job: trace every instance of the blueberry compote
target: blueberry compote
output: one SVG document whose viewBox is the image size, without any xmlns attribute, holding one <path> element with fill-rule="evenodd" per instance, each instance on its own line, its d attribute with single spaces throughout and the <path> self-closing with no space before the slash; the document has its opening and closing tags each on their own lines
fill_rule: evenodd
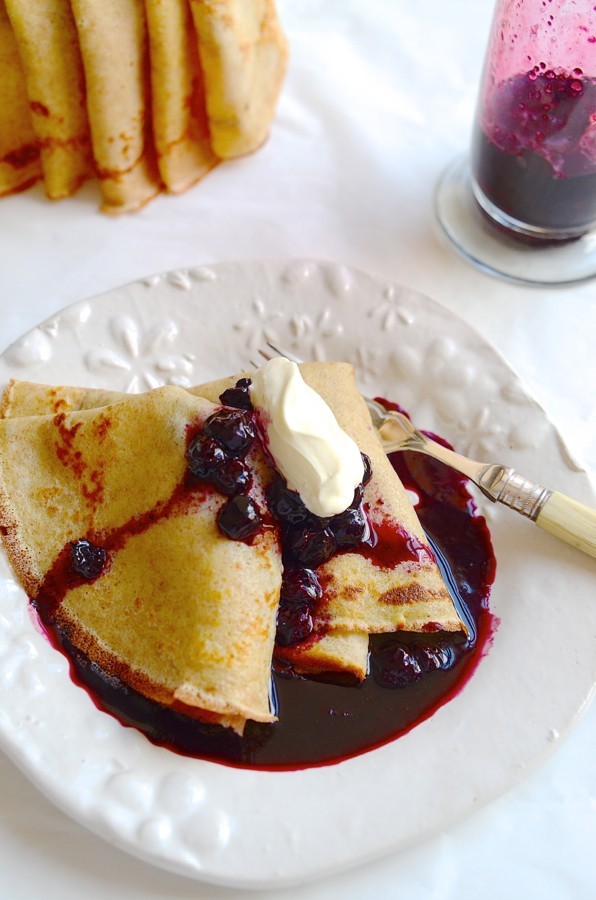
<svg viewBox="0 0 596 900">
<path fill-rule="evenodd" d="M 482 111 L 482 121 L 476 126 L 472 150 L 472 171 L 482 194 L 505 215 L 531 227 L 562 235 L 580 235 L 596 222 L 596 145 L 594 139 L 594 124 L 596 112 L 596 79 L 586 77 L 579 68 L 570 72 L 547 68 L 541 64 L 492 88 Z"/>
<path fill-rule="evenodd" d="M 294 769 L 333 763 L 366 751 L 401 736 L 458 693 L 476 667 L 491 638 L 493 621 L 487 605 L 495 567 L 490 537 L 483 518 L 478 515 L 464 478 L 428 457 L 407 452 L 393 455 L 392 462 L 404 485 L 420 498 L 417 510 L 469 635 L 432 632 L 422 634 L 406 633 L 373 636 L 370 643 L 370 673 L 362 684 L 341 676 L 309 678 L 295 674 L 289 663 L 273 659 L 271 698 L 280 719 L 275 724 L 247 723 L 243 738 L 219 725 L 206 724 L 186 713 L 151 702 L 96 666 L 70 644 L 66 636 L 48 628 L 55 643 L 70 657 L 73 679 L 85 687 L 97 706 L 143 732 L 150 741 L 178 753 L 245 768 Z M 349 511 L 328 521 L 305 541 L 299 539 L 314 523 L 298 497 L 274 480 L 268 492 L 268 506 L 291 541 L 284 551 L 284 573 L 278 617 L 277 646 L 283 647 L 308 638 L 313 626 L 313 611 L 323 592 L 315 571 L 320 559 L 366 540 L 366 517 L 362 515 L 362 488 L 357 489 Z M 217 482 L 216 474 L 232 460 L 240 460 L 253 439 L 249 416 L 226 414 L 210 422 L 205 432 L 190 439 L 187 459 L 194 478 Z M 231 539 L 250 539 L 252 514 L 245 514 L 250 498 L 242 477 L 236 487 L 227 493 L 231 501 L 242 501 L 237 516 L 238 531 Z M 95 578 L 104 562 L 94 547 L 78 548 L 88 570 L 84 574 Z M 241 383 L 221 400 L 250 413 L 247 386 Z M 370 477 L 369 460 L 365 457 L 365 483 Z M 220 454 L 209 440 L 224 450 Z"/>
</svg>

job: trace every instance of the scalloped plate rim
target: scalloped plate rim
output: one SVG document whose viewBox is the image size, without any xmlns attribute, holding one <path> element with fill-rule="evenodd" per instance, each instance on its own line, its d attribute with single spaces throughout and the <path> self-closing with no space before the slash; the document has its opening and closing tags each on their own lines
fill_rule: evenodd
<svg viewBox="0 0 596 900">
<path fill-rule="evenodd" d="M 0 714 L 0 743 L 11 758 L 53 802 L 92 831 L 147 862 L 204 881 L 235 887 L 269 887 L 289 885 L 336 872 L 412 844 L 462 817 L 515 784 L 555 748 L 576 721 L 594 693 L 595 665 L 583 663 L 569 696 L 555 694 L 555 709 L 548 736 L 527 731 L 522 710 L 510 710 L 521 735 L 511 735 L 496 713 L 509 764 L 492 757 L 490 748 L 467 718 L 469 709 L 478 710 L 480 688 L 494 698 L 494 680 L 502 672 L 511 641 L 516 646 L 515 629 L 509 624 L 498 630 L 494 646 L 465 690 L 428 721 L 392 744 L 338 765 L 290 773 L 255 773 L 182 758 L 150 745 L 141 736 L 92 708 L 80 689 L 58 677 L 60 695 L 84 722 L 91 722 L 108 748 L 115 746 L 125 759 L 140 761 L 140 769 L 110 771 L 99 785 L 84 771 L 76 772 L 81 793 L 73 794 L 62 779 L 40 765 L 45 753 L 56 764 L 56 748 L 46 735 L 35 748 L 37 756 L 22 746 L 22 734 L 39 734 L 30 720 L 38 711 L 34 695 L 27 711 Z M 24 374 L 6 361 L 28 335 L 45 333 L 48 345 L 67 340 L 60 335 L 61 322 L 80 309 L 105 321 L 110 309 L 145 315 L 150 323 L 161 307 L 179 309 L 181 299 L 209 289 L 217 293 L 221 279 L 238 282 L 239 293 L 251 295 L 253 319 L 260 322 L 273 284 L 287 291 L 284 313 L 289 323 L 290 303 L 297 291 L 308 307 L 314 294 L 329 304 L 331 328 L 335 303 L 348 310 L 347 321 L 367 335 L 384 303 L 388 325 L 412 336 L 424 348 L 417 318 L 449 324 L 449 334 L 429 334 L 445 357 L 443 372 L 455 380 L 453 403 L 457 410 L 459 374 L 450 354 L 460 350 L 463 358 L 478 356 L 480 378 L 484 376 L 483 361 L 495 369 L 501 390 L 520 391 L 516 403 L 534 418 L 539 437 L 552 457 L 545 467 L 572 486 L 589 482 L 587 476 L 556 456 L 555 444 L 566 450 L 563 439 L 502 356 L 464 320 L 430 298 L 383 278 L 333 262 L 294 259 L 213 263 L 151 275 L 62 308 L 10 345 L 0 357 L 0 376 Z M 389 837 L 370 821 L 352 815 L 360 784 L 366 793 L 361 806 L 371 811 L 371 788 L 383 763 L 392 768 L 415 756 L 427 762 L 433 759 L 428 743 L 440 736 L 452 753 L 457 743 L 452 734 L 454 722 L 489 754 L 487 772 L 460 772 L 471 777 L 464 797 L 436 795 L 440 779 L 431 777 L 438 809 L 419 815 L 414 827 Z M 509 553 L 516 553 L 512 541 L 522 534 L 530 550 L 548 571 L 554 545 L 511 519 L 514 513 L 498 511 L 490 525 Z M 23 640 L 8 658 L 20 662 L 19 654 L 35 651 L 34 661 L 48 650 L 26 615 L 21 623 L 9 622 L 7 635 L 17 632 Z M 321 813 L 324 823 L 343 827 L 341 843 L 308 819 L 308 791 L 325 792 L 334 806 L 331 814 Z M 274 813 L 279 785 L 291 792 L 296 820 L 253 823 L 255 811 L 264 808 Z M 558 545 L 564 573 L 575 573 L 581 594 L 590 572 L 569 548 Z M 417 772 L 411 772 L 414 788 L 404 788 L 389 768 L 389 785 L 409 811 L 415 809 L 415 790 L 425 791 Z M 81 346 L 70 350 L 74 372 L 81 374 L 84 321 L 68 325 Z M 170 785 L 176 784 L 189 809 L 186 817 L 170 811 Z M 329 339 L 332 347 L 346 338 L 345 322 L 337 321 Z M 95 766 L 108 765 L 102 755 L 82 742 Z M 353 298 L 367 302 L 376 291 L 377 307 L 369 307 L 366 316 Z M 46 358 L 32 369 L 53 372 L 55 364 Z M 438 398 L 425 396 L 420 403 L 430 413 Z M 0 576 L 0 593 L 6 594 L 7 578 L 4 561 Z M 316 303 L 309 314 L 313 322 L 325 316 Z M 142 311 L 135 296 L 146 292 L 150 297 Z M 531 449 L 523 447 L 511 455 L 525 460 Z M 376 384 L 371 362 L 371 375 L 364 367 L 365 383 Z M 22 700 L 32 685 L 16 683 Z M 398 365 L 387 339 L 388 364 Z M 500 603 L 504 585 L 498 581 L 494 591 Z M 510 563 L 498 552 L 500 571 Z M 232 801 L 239 786 L 249 794 Z M 541 726 L 552 720 L 541 710 Z M 36 687 L 43 695 L 47 688 L 42 679 Z M 590 628 L 596 628 L 596 613 L 591 613 Z M 21 666 L 15 678 L 25 674 L 31 669 Z M 500 532 L 513 531 L 510 543 Z M 188 358 L 184 378 L 193 370 Z M 504 608 L 515 620 L 516 608 Z M 322 852 L 314 845 L 327 842 Z M 65 765 L 77 768 L 70 758 Z M 505 677 L 505 691 L 512 689 Z"/>
</svg>

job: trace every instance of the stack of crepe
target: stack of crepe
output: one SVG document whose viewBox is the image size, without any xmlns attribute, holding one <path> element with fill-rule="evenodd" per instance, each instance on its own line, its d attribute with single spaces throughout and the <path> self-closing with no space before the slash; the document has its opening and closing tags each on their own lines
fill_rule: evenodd
<svg viewBox="0 0 596 900">
<path fill-rule="evenodd" d="M 41 178 L 49 199 L 68 197 L 89 177 L 99 178 L 103 211 L 115 213 L 137 210 L 161 190 L 178 193 L 193 185 L 219 162 L 255 151 L 267 138 L 287 63 L 287 47 L 273 0 L 37 0 L 0 0 L 0 196 L 24 189 Z"/>
<path fill-rule="evenodd" d="M 383 567 L 355 551 L 335 555 L 317 571 L 326 589 L 315 622 L 315 633 L 307 641 L 289 648 L 275 647 L 275 623 L 282 576 L 281 546 L 277 529 L 268 526 L 250 543 L 226 539 L 216 527 L 215 516 L 224 498 L 211 491 L 180 490 L 185 478 L 185 449 L 189 427 L 195 430 L 218 405 L 221 391 L 235 382 L 236 377 L 185 390 L 169 386 L 132 397 L 102 390 L 12 382 L 5 391 L 0 422 L 0 519 L 5 547 L 16 573 L 38 609 L 43 609 L 60 554 L 72 542 L 86 538 L 108 548 L 108 565 L 98 578 L 65 590 L 51 615 L 73 644 L 108 671 L 162 704 L 193 707 L 196 715 L 242 730 L 247 719 L 273 721 L 267 697 L 272 654 L 287 658 L 299 672 L 345 671 L 361 679 L 366 675 L 369 634 L 401 630 L 464 629 L 430 551 L 395 566 Z M 427 542 L 410 500 L 384 453 L 355 384 L 352 366 L 341 363 L 312 363 L 301 366 L 303 379 L 323 396 L 341 425 L 371 459 L 373 474 L 363 496 L 372 522 L 391 526 L 427 547 Z M 251 492 L 263 504 L 263 493 L 274 474 L 258 441 L 249 456 L 254 480 Z"/>
</svg>

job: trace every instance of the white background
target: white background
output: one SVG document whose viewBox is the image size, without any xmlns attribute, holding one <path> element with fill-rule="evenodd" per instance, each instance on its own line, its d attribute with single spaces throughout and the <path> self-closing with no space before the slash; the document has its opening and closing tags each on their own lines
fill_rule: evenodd
<svg viewBox="0 0 596 900">
<path fill-rule="evenodd" d="M 558 425 L 575 457 L 596 471 L 596 353 L 596 280 L 573 288 L 541 289 L 512 286 L 472 269 L 439 240 L 433 220 L 432 193 L 440 173 L 456 154 L 466 151 L 492 8 L 490 0 L 367 0 L 277 0 L 291 47 L 291 63 L 270 141 L 255 155 L 219 167 L 189 193 L 178 198 L 160 197 L 135 216 L 113 220 L 98 213 L 96 186 L 88 185 L 75 198 L 50 205 L 39 188 L 0 202 L 0 321 L 3 346 L 63 306 L 153 272 L 231 259 L 295 257 L 338 260 L 423 291 L 464 317 L 499 348 Z M 455 898 L 523 898 L 591 900 L 596 891 L 596 761 L 596 709 L 592 706 L 565 745 L 520 785 L 461 824 L 408 851 L 324 882 L 273 893 L 282 900 L 378 897 Z M 0 900 L 85 897 L 89 900 L 226 899 L 239 893 L 210 887 L 151 868 L 112 848 L 72 823 L 45 800 L 6 758 L 0 756 Z M 557 648 L 544 647 L 555 661 Z"/>
</svg>

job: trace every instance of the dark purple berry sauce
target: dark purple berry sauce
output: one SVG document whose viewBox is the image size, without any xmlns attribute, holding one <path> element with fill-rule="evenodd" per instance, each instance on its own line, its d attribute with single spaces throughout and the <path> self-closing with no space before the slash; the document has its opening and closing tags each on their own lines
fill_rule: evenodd
<svg viewBox="0 0 596 900">
<path fill-rule="evenodd" d="M 113 676 L 101 671 L 54 629 L 47 629 L 55 644 L 70 657 L 72 678 L 86 689 L 99 709 L 112 713 L 122 724 L 138 728 L 154 743 L 181 754 L 239 767 L 272 770 L 296 769 L 331 764 L 362 753 L 396 739 L 427 718 L 462 690 L 490 645 L 495 625 L 488 603 L 496 566 L 489 533 L 462 476 L 424 455 L 407 452 L 392 455 L 391 460 L 404 485 L 420 498 L 416 508 L 459 612 L 468 627 L 468 638 L 462 633 L 405 633 L 372 636 L 370 643 L 370 673 L 362 684 L 346 676 L 307 677 L 296 675 L 288 663 L 274 659 L 272 670 L 272 701 L 280 720 L 272 724 L 248 722 L 243 738 L 223 726 L 208 724 L 144 698 Z M 299 559 L 290 565 L 286 559 L 278 619 L 278 644 L 282 646 L 307 638 L 312 628 L 312 611 L 321 596 L 321 586 L 313 569 Z M 302 518 L 299 499 L 287 497 L 278 486 L 270 488 L 270 509 L 291 528 L 308 526 L 308 515 Z M 349 541 L 352 528 L 360 528 L 357 522 L 343 522 Z M 229 499 L 232 504 L 241 499 L 244 507 L 248 498 L 241 493 Z M 382 538 L 379 534 L 376 558 L 383 553 Z M 352 508 L 358 511 L 360 499 L 357 491 Z"/>
<path fill-rule="evenodd" d="M 591 227 L 596 220 L 596 160 L 593 147 L 594 110 L 596 106 L 596 78 L 588 78 L 578 69 L 571 72 L 549 69 L 541 64 L 492 88 L 483 110 L 482 121 L 476 124 L 472 152 L 472 168 L 476 182 L 486 198 L 508 217 L 547 232 L 571 232 L 579 234 Z"/>
</svg>

